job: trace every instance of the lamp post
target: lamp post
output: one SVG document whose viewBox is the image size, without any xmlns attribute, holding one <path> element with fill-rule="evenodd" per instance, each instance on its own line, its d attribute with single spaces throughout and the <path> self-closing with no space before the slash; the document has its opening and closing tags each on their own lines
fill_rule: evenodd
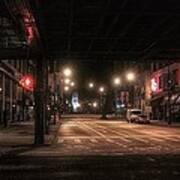
<svg viewBox="0 0 180 180">
<path fill-rule="evenodd" d="M 69 91 L 70 90 L 70 86 L 73 87 L 75 86 L 75 84 L 73 81 L 72 83 L 70 77 L 71 77 L 73 73 L 71 68 L 67 67 L 65 67 L 62 71 L 62 81 L 61 79 L 62 87 L 62 104 L 63 108 L 66 107 L 66 102 L 65 104 L 66 99 L 66 95 Z"/>
<path fill-rule="evenodd" d="M 103 101 L 102 96 L 104 92 L 104 87 L 101 86 L 99 89 L 100 97 L 100 110 L 102 114 L 103 112 Z"/>
<path fill-rule="evenodd" d="M 92 82 L 91 81 L 88 85 L 89 88 L 92 89 L 94 88 L 94 83 Z"/>
<path fill-rule="evenodd" d="M 135 81 L 135 74 L 133 72 L 129 72 L 126 74 L 126 78 L 129 83 L 129 88 L 130 88 L 129 92 L 130 98 L 130 102 L 133 109 L 134 106 L 134 85 L 131 83 Z"/>
<path fill-rule="evenodd" d="M 113 84 L 115 88 L 114 91 L 114 96 L 115 100 L 114 98 L 115 102 L 114 100 L 115 104 L 114 102 L 115 110 L 115 115 L 116 117 L 118 113 L 117 110 L 118 112 L 117 108 L 117 104 L 119 99 L 118 98 L 118 87 L 119 87 L 121 83 L 121 79 L 119 77 L 115 77 L 113 80 Z"/>
<path fill-rule="evenodd" d="M 63 71 L 63 75 L 66 77 L 70 77 L 72 74 L 72 70 L 69 68 L 65 68 Z"/>
<path fill-rule="evenodd" d="M 107 119 L 106 114 L 106 107 L 107 103 L 106 105 L 107 101 L 106 97 L 107 98 L 106 96 L 105 89 L 102 85 L 99 89 L 100 97 L 101 111 L 102 115 L 101 119 Z"/>
</svg>

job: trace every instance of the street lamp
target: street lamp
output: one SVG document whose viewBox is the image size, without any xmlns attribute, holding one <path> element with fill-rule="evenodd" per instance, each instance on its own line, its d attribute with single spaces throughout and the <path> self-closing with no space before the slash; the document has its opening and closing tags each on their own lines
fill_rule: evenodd
<svg viewBox="0 0 180 180">
<path fill-rule="evenodd" d="M 99 89 L 99 92 L 102 93 L 104 92 L 104 87 L 101 86 Z"/>
<path fill-rule="evenodd" d="M 102 116 L 101 119 L 107 119 L 106 114 L 106 101 L 107 103 L 106 98 L 106 94 L 104 92 L 105 90 L 103 86 L 102 85 L 99 89 L 100 95 L 100 103 Z"/>
<path fill-rule="evenodd" d="M 89 88 L 93 88 L 94 87 L 94 83 L 90 82 L 92 83 L 89 83 Z"/>
<path fill-rule="evenodd" d="M 97 106 L 97 102 L 94 102 L 93 105 L 94 108 L 98 107 Z"/>
<path fill-rule="evenodd" d="M 70 82 L 70 80 L 71 79 L 67 78 L 64 80 L 65 84 L 69 84 Z"/>
<path fill-rule="evenodd" d="M 63 71 L 64 76 L 67 77 L 71 76 L 72 74 L 72 70 L 69 68 L 65 68 Z"/>
<path fill-rule="evenodd" d="M 134 81 L 135 79 L 135 74 L 132 72 L 128 72 L 126 75 L 127 80 L 130 81 Z"/>
<path fill-rule="evenodd" d="M 65 86 L 64 89 L 64 91 L 68 92 L 69 90 L 69 86 Z"/>
<path fill-rule="evenodd" d="M 76 85 L 74 84 L 76 83 L 72 82 L 70 83 L 71 87 L 74 87 Z"/>
<path fill-rule="evenodd" d="M 116 88 L 114 90 L 114 94 L 115 108 L 115 115 L 117 115 L 117 109 L 118 111 L 117 106 L 119 101 L 119 97 L 118 94 L 119 88 L 118 88 L 121 83 L 121 79 L 119 77 L 115 77 L 113 80 L 113 83 Z"/>
<path fill-rule="evenodd" d="M 120 85 L 121 81 L 119 77 L 115 77 L 117 78 L 114 78 L 113 82 L 115 86 L 116 86 Z"/>
<path fill-rule="evenodd" d="M 130 91 L 129 89 L 130 98 L 131 100 L 130 99 L 132 107 L 134 107 L 134 98 L 135 94 L 134 96 L 135 91 L 134 93 L 135 89 L 134 91 L 134 85 L 133 84 L 129 84 Z M 128 82 L 133 82 L 135 79 L 135 74 L 132 72 L 128 72 L 126 75 L 126 80 L 127 78 Z"/>
</svg>

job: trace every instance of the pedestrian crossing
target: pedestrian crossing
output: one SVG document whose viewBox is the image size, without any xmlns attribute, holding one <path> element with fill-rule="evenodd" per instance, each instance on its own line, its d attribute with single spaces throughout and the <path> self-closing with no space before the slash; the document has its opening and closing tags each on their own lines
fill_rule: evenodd
<svg viewBox="0 0 180 180">
<path fill-rule="evenodd" d="M 131 138 L 126 136 L 127 137 L 121 137 L 115 136 L 108 138 L 110 137 L 105 138 L 103 137 L 97 136 L 95 137 L 59 137 L 57 141 L 57 144 L 69 144 L 73 145 L 80 144 L 84 144 L 84 146 L 86 146 L 90 144 L 96 144 L 111 143 L 116 144 L 114 143 L 119 143 L 127 145 L 136 144 L 150 144 L 154 143 L 156 144 L 166 142 L 170 142 L 174 143 L 175 142 L 180 143 L 180 138 L 168 137 L 161 138 L 153 137 L 142 138 L 138 136 L 139 137 L 135 137 Z"/>
<path fill-rule="evenodd" d="M 69 121 L 65 123 L 61 126 L 59 136 L 57 137 L 57 141 L 56 145 L 60 147 L 61 152 L 76 154 L 80 154 L 85 153 L 85 154 L 102 153 L 135 153 L 133 152 L 142 153 L 162 153 L 163 150 L 165 153 L 172 152 L 180 152 L 180 133 L 175 130 L 164 128 L 147 125 L 130 124 L 125 122 L 117 122 L 119 121 L 112 122 L 102 121 L 96 120 L 90 121 L 79 121 Z"/>
</svg>

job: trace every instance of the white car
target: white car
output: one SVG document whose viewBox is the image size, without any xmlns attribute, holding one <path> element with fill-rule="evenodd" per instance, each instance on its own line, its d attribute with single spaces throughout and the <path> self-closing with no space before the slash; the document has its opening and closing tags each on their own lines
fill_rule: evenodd
<svg viewBox="0 0 180 180">
<path fill-rule="evenodd" d="M 144 124 L 149 124 L 150 122 L 150 120 L 149 120 L 147 115 L 145 115 L 141 114 L 137 116 L 137 119 L 136 117 L 134 122 Z"/>
<path fill-rule="evenodd" d="M 139 115 L 142 115 L 142 110 L 140 109 L 128 109 L 127 112 L 127 121 L 130 123 L 136 122 L 139 117 Z"/>
</svg>

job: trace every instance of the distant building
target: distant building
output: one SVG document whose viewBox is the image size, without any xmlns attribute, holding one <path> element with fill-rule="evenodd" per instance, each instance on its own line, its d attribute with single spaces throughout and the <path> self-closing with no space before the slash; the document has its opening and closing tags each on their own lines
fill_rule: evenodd
<svg viewBox="0 0 180 180">
<path fill-rule="evenodd" d="M 149 67 L 144 70 L 140 70 L 139 75 L 134 85 L 134 107 L 142 109 L 145 114 L 150 114 L 152 119 L 167 120 L 170 115 L 174 121 L 180 118 L 180 63 L 173 63 L 163 62 L 165 63 L 159 62 L 153 62 Z"/>
<path fill-rule="evenodd" d="M 153 113 L 153 118 L 158 119 L 166 119 L 170 116 L 172 116 L 172 119 L 176 120 L 176 119 L 180 118 L 180 63 L 176 63 L 162 64 L 154 63 L 152 64 L 151 75 L 151 102 Z"/>
</svg>

